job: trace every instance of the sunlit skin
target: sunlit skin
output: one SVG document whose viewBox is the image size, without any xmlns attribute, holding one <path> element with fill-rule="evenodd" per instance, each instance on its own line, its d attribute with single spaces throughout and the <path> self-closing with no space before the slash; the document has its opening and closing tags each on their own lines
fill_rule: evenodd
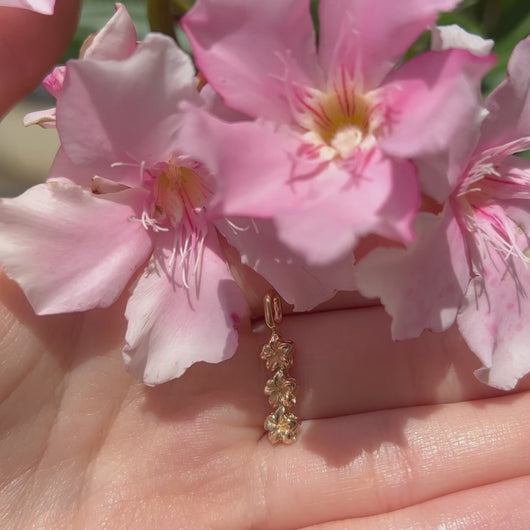
<svg viewBox="0 0 530 530">
<path fill-rule="evenodd" d="M 74 34 L 79 8 L 79 0 L 57 0 L 54 16 L 47 16 L 25 10 L 9 8 L 0 8 L 0 82 L 0 117 L 20 98 L 34 89 L 40 81 L 49 71 L 59 58 Z"/>
<path fill-rule="evenodd" d="M 426 334 L 417 340 L 393 344 L 389 337 L 389 320 L 381 308 L 356 296 L 341 296 L 313 314 L 284 315 L 281 336 L 295 343 L 294 363 L 290 373 L 298 383 L 295 412 L 302 422 L 297 442 L 289 446 L 269 444 L 262 425 L 271 410 L 262 389 L 270 375 L 258 354 L 270 335 L 264 330 L 255 334 L 243 322 L 239 350 L 232 360 L 217 365 L 195 364 L 179 379 L 155 388 L 147 388 L 125 373 L 120 352 L 126 325 L 123 317 L 126 295 L 108 309 L 76 314 L 36 317 L 16 285 L 0 274 L 0 526 L 7 528 L 235 528 L 301 528 L 313 525 L 323 528 L 432 528 L 445 523 L 448 527 L 472 529 L 527 528 L 530 515 L 528 496 L 530 489 L 530 378 L 523 379 L 514 393 L 506 394 L 478 383 L 471 373 L 480 365 L 453 328 L 444 334 Z M 37 79 L 71 34 L 73 23 L 35 46 L 15 31 L 35 14 L 18 12 L 18 25 L 5 23 L 0 9 L 1 40 L 17 42 L 17 53 L 36 61 L 28 78 Z M 238 274 L 257 318 L 266 285 L 242 268 Z M 0 102 L 5 110 L 29 85 L 10 74 Z M 74 10 L 73 0 L 65 0 L 57 6 Z M 2 51 L 1 72 L 7 71 L 6 56 Z M 39 24 L 51 23 L 44 16 Z"/>
</svg>

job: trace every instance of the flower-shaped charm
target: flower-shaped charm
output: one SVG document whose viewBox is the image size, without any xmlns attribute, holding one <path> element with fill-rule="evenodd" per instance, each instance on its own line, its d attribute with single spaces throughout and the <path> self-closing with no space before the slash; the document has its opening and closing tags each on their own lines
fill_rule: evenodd
<svg viewBox="0 0 530 530">
<path fill-rule="evenodd" d="M 297 417 L 292 413 L 286 412 L 284 407 L 280 405 L 274 413 L 270 414 L 264 424 L 265 431 L 268 431 L 268 437 L 271 443 L 274 444 L 281 442 L 285 444 L 290 444 L 296 441 L 297 432 L 299 424 Z"/>
<path fill-rule="evenodd" d="M 263 346 L 259 357 L 266 362 L 267 369 L 271 371 L 286 370 L 292 365 L 292 357 L 293 343 L 289 341 L 283 341 L 277 333 L 273 332 L 269 342 Z"/>
<path fill-rule="evenodd" d="M 286 408 L 290 408 L 296 404 L 296 398 L 295 394 L 296 386 L 296 382 L 293 378 L 287 377 L 289 376 L 280 370 L 274 374 L 273 378 L 268 380 L 264 390 L 265 394 L 269 396 L 269 404 L 274 407 L 282 406 Z"/>
</svg>

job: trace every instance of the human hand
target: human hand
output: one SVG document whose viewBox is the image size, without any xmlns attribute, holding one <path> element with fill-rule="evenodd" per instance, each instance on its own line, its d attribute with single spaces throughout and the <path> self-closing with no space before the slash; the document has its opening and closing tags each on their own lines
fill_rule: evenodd
<svg viewBox="0 0 530 530">
<path fill-rule="evenodd" d="M 76 25 L 80 2 L 79 0 L 57 0 L 54 15 L 46 16 L 33 12 L 20 9 L 0 7 L 0 117 L 19 99 L 32 90 L 59 59 L 73 35 Z"/>
<path fill-rule="evenodd" d="M 268 335 L 241 329 L 239 350 L 233 359 L 217 365 L 197 364 L 178 380 L 150 389 L 132 379 L 124 370 L 120 350 L 125 329 L 123 298 L 110 308 L 79 314 L 36 317 L 15 284 L 0 276 L 0 509 L 3 527 L 86 528 L 105 526 L 112 528 L 178 527 L 189 528 L 287 528 L 322 525 L 328 528 L 392 528 L 415 527 L 490 528 L 526 528 L 529 514 L 528 506 L 530 433 L 528 379 L 521 382 L 516 393 L 505 394 L 477 383 L 471 372 L 479 365 L 454 330 L 395 345 L 389 338 L 389 322 L 381 307 L 337 310 L 285 317 L 281 335 L 296 343 L 295 362 L 292 373 L 299 383 L 297 413 L 303 421 L 298 442 L 291 446 L 271 446 L 263 432 L 263 422 L 270 410 L 262 389 L 269 374 L 257 356 Z M 10 73 L 2 86 L 0 114 L 42 77 L 68 39 L 73 26 L 75 2 L 64 0 L 53 19 L 15 10 L 1 10 L 4 43 L 11 31 L 24 32 L 23 44 L 0 46 L 0 71 Z M 47 40 L 42 32 L 46 26 L 54 37 Z"/>
<path fill-rule="evenodd" d="M 268 374 L 258 354 L 269 335 L 242 329 L 239 352 L 230 360 L 217 365 L 195 364 L 179 379 L 155 388 L 147 388 L 126 374 L 119 353 L 125 327 L 123 298 L 110 308 L 77 314 L 36 317 L 15 284 L 1 277 L 0 410 L 1 511 L 4 527 L 85 528 L 179 528 L 297 528 L 320 524 L 327 528 L 430 528 L 448 524 L 452 528 L 525 528 L 530 512 L 528 505 L 530 432 L 528 378 L 520 384 L 519 392 L 507 395 L 476 382 L 471 371 L 479 365 L 454 330 L 398 344 L 390 342 L 388 319 L 380 306 L 285 316 L 280 334 L 295 343 L 295 361 L 292 373 L 299 383 L 296 413 L 303 420 L 298 441 L 292 446 L 271 446 L 263 432 L 263 422 L 270 410 L 262 390 Z"/>
</svg>

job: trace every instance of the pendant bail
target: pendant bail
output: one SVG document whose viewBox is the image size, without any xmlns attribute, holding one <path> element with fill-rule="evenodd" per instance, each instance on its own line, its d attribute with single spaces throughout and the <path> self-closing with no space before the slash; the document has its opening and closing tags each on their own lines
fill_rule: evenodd
<svg viewBox="0 0 530 530">
<path fill-rule="evenodd" d="M 282 312 L 280 296 L 275 293 L 273 294 L 268 293 L 264 298 L 264 315 L 266 324 L 269 329 L 274 330 L 276 326 L 281 323 L 282 319 Z"/>
</svg>

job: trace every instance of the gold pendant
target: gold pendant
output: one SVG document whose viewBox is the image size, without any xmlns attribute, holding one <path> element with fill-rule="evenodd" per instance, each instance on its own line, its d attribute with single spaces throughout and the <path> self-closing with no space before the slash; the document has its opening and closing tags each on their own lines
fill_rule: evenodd
<svg viewBox="0 0 530 530">
<path fill-rule="evenodd" d="M 267 382 L 264 391 L 268 397 L 269 403 L 275 410 L 267 418 L 264 424 L 264 428 L 268 433 L 268 438 L 273 445 L 279 442 L 290 444 L 296 441 L 300 422 L 294 413 L 290 411 L 296 403 L 295 391 L 297 386 L 295 379 L 289 376 L 288 370 L 292 366 L 294 345 L 292 341 L 286 341 L 279 335 L 277 327 L 282 321 L 281 301 L 278 295 L 275 293 L 266 295 L 264 299 L 264 305 L 265 323 L 271 331 L 271 336 L 268 342 L 261 349 L 260 357 L 265 361 L 267 369 L 275 373 Z"/>
</svg>

